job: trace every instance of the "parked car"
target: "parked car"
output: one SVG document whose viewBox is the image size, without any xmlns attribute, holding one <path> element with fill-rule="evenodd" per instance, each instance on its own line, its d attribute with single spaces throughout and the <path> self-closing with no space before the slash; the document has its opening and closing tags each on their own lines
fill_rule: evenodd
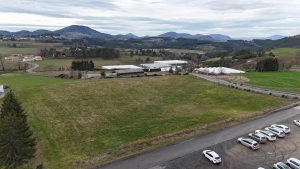
<svg viewBox="0 0 300 169">
<path fill-rule="evenodd" d="M 285 133 L 281 130 L 276 128 L 266 127 L 265 130 L 270 132 L 274 134 L 278 137 L 282 137 L 281 138 L 285 137 Z"/>
<path fill-rule="evenodd" d="M 216 152 L 209 150 L 204 150 L 203 152 L 203 156 L 204 156 L 209 160 L 215 164 L 220 163 L 221 162 L 221 158 L 220 157 Z"/>
<path fill-rule="evenodd" d="M 300 120 L 294 120 L 294 124 L 300 127 Z"/>
<path fill-rule="evenodd" d="M 280 124 L 274 124 L 270 126 L 272 127 L 270 128 L 276 128 L 281 130 L 285 132 L 283 133 L 287 133 L 285 134 L 290 133 L 290 128 L 284 125 Z"/>
<path fill-rule="evenodd" d="M 294 169 L 300 169 L 300 160 L 292 157 L 288 159 L 287 160 L 286 164 L 290 167 Z"/>
<path fill-rule="evenodd" d="M 267 139 L 265 136 L 258 134 L 252 133 L 249 133 L 249 137 L 254 140 L 258 142 L 259 143 L 264 143 L 268 140 Z"/>
<path fill-rule="evenodd" d="M 259 148 L 259 145 L 256 141 L 249 138 L 241 137 L 242 138 L 238 138 L 238 142 L 243 145 L 252 149 L 253 150 L 255 150 Z"/>
<path fill-rule="evenodd" d="M 255 133 L 266 137 L 269 141 L 275 141 L 276 139 L 276 135 L 274 135 L 274 134 L 269 132 L 269 131 L 260 130 L 256 130 Z"/>
<path fill-rule="evenodd" d="M 290 167 L 285 164 L 281 162 L 279 162 L 273 165 L 273 169 L 292 169 Z"/>
</svg>

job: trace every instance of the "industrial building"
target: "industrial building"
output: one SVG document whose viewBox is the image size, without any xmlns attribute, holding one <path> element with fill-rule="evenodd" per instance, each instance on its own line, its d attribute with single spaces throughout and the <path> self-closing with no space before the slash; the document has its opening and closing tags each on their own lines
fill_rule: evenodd
<svg viewBox="0 0 300 169">
<path fill-rule="evenodd" d="M 113 65 L 109 66 L 102 66 L 102 69 L 109 70 L 117 70 L 132 69 L 142 69 L 142 67 L 140 67 L 133 65 Z"/>
<path fill-rule="evenodd" d="M 115 73 L 117 77 L 135 77 L 144 76 L 144 70 L 140 69 L 128 69 L 124 70 L 115 70 Z"/>
</svg>

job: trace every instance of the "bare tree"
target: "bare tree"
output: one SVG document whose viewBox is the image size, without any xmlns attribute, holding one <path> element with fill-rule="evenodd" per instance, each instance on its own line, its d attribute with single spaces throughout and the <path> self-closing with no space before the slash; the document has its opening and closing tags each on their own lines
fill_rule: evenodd
<svg viewBox="0 0 300 169">
<path fill-rule="evenodd" d="M 2 59 L 0 57 L 2 68 L 2 70 L 5 71 L 5 69 L 4 64 Z"/>
</svg>

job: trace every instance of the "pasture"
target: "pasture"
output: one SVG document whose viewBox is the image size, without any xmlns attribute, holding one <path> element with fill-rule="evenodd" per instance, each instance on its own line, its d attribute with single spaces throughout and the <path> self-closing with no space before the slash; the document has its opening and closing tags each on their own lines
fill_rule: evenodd
<svg viewBox="0 0 300 169">
<path fill-rule="evenodd" d="M 63 44 L 61 43 L 37 43 L 30 41 L 29 42 L 25 41 L 26 42 L 20 41 L 0 41 L 0 57 L 3 57 L 7 56 L 11 54 L 32 54 L 37 55 L 40 51 L 41 49 L 48 48 L 54 48 L 58 49 L 63 48 Z M 21 45 L 18 47 L 12 47 L 13 44 Z"/>
<path fill-rule="evenodd" d="M 155 137 L 190 129 L 234 117 L 238 117 L 288 104 L 293 101 L 280 98 L 252 93 L 217 85 L 202 79 L 190 76 L 169 76 L 90 80 L 80 80 L 74 81 L 27 75 L 14 74 L 10 75 L 1 75 L 0 82 L 10 86 L 15 91 L 27 113 L 29 122 L 38 140 L 38 150 L 36 158 L 23 168 L 32 168 L 41 163 L 47 168 L 55 169 L 68 168 L 82 168 L 105 162 L 163 144 L 175 141 L 184 136 L 167 140 L 161 139 L 150 141 Z"/>
<path fill-rule="evenodd" d="M 285 57 L 294 57 L 296 56 L 296 52 L 299 51 L 300 51 L 300 49 L 298 48 L 278 48 L 270 51 L 276 55 L 276 56 Z M 266 52 L 267 55 L 269 52 Z"/>
<path fill-rule="evenodd" d="M 282 71 L 278 72 L 262 72 L 246 73 L 242 75 L 250 79 L 250 82 L 246 83 L 248 84 L 256 86 L 261 86 L 270 89 L 288 92 L 288 91 L 294 93 L 300 93 L 300 72 L 285 71 Z"/>
</svg>

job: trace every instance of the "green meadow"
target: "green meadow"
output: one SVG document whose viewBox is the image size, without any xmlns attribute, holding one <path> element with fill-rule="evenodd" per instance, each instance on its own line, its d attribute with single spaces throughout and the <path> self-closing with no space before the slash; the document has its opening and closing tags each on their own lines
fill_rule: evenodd
<svg viewBox="0 0 300 169">
<path fill-rule="evenodd" d="M 11 86 L 28 114 L 28 120 L 38 141 L 38 151 L 35 159 L 22 168 L 32 168 L 42 163 L 45 168 L 57 169 L 68 168 L 83 168 L 105 162 L 160 145 L 169 143 L 177 140 L 159 140 L 154 143 L 149 141 L 155 137 L 189 129 L 228 119 L 266 110 L 291 103 L 292 100 L 246 92 L 211 83 L 205 80 L 190 76 L 167 76 L 132 78 L 81 80 L 68 80 L 18 74 L 0 75 L 0 82 Z M 135 145 L 127 151 L 120 151 L 123 147 Z M 146 145 L 139 146 L 138 142 L 146 142 Z"/>
<path fill-rule="evenodd" d="M 286 71 L 281 71 L 277 72 L 262 72 L 246 73 L 242 76 L 244 76 L 250 79 L 250 83 L 249 81 L 248 84 L 258 86 L 260 86 L 271 89 L 276 90 L 287 92 L 288 90 L 291 92 L 296 93 L 300 93 L 300 72 Z"/>
</svg>

